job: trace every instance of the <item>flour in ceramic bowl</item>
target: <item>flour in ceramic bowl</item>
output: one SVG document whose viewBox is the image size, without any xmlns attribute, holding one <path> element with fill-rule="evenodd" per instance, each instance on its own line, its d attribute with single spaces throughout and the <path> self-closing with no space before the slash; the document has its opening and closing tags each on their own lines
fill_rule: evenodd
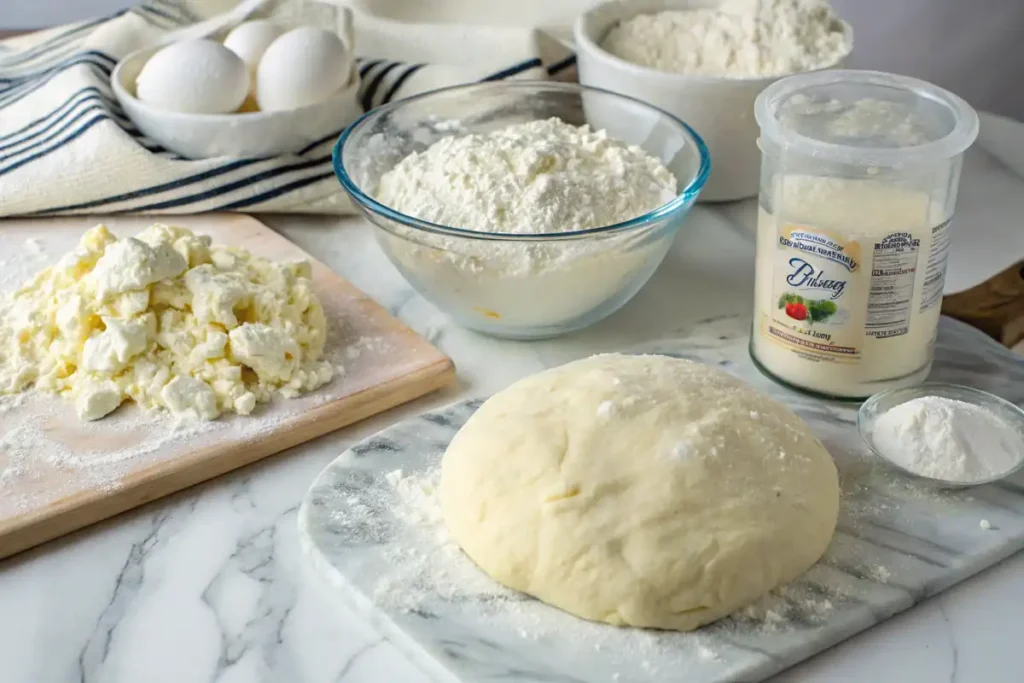
<svg viewBox="0 0 1024 683">
<path fill-rule="evenodd" d="M 850 51 L 850 40 L 843 24 L 825 0 L 726 0 L 715 7 L 697 7 L 639 14 L 613 27 L 602 43 L 602 47 L 621 59 L 643 66 L 672 73 L 741 78 L 778 76 L 832 66 Z"/>
<path fill-rule="evenodd" d="M 0 396 L 0 519 L 29 514 L 68 497 L 101 491 L 107 492 L 119 490 L 132 475 L 195 451 L 226 442 L 258 441 L 274 432 L 289 420 L 319 404 L 322 393 L 300 398 L 301 408 L 278 400 L 247 417 L 227 416 L 215 421 L 174 420 L 161 413 L 147 412 L 136 405 L 126 405 L 102 422 L 78 423 L 69 406 L 44 393 L 29 392 L 11 396 Z"/>
<path fill-rule="evenodd" d="M 657 265 L 673 236 L 664 230 L 553 240 L 544 237 L 618 224 L 657 209 L 677 197 L 677 179 L 662 163 L 639 147 L 611 138 L 606 133 L 552 118 L 509 126 L 491 133 L 444 137 L 422 152 L 410 154 L 381 177 L 374 196 L 378 201 L 404 214 L 441 225 L 482 233 L 481 238 L 450 236 L 397 226 L 380 240 L 406 278 L 454 314 L 479 315 L 511 325 L 550 325 L 587 312 L 617 294 L 638 274 Z M 496 234 L 525 239 L 493 239 Z"/>
</svg>

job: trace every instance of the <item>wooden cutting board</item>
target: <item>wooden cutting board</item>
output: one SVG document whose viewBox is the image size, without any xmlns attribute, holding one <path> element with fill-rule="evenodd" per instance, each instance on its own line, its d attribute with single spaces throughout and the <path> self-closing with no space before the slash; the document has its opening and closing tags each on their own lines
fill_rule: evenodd
<svg viewBox="0 0 1024 683">
<path fill-rule="evenodd" d="M 226 416 L 212 423 L 176 423 L 166 415 L 144 413 L 133 405 L 123 406 L 112 415 L 93 423 L 80 423 L 69 400 L 50 395 L 0 396 L 0 557 L 5 557 L 304 442 L 440 388 L 454 378 L 453 362 L 361 291 L 257 220 L 243 215 L 211 214 L 202 216 L 35 219 L 19 219 L 0 221 L 0 290 L 10 290 L 73 248 L 84 231 L 102 221 L 120 237 L 133 234 L 154 222 L 172 223 L 273 260 L 308 259 L 312 264 L 313 282 L 330 324 L 325 356 L 345 369 L 339 378 L 311 394 L 262 406 L 250 417 Z"/>
</svg>

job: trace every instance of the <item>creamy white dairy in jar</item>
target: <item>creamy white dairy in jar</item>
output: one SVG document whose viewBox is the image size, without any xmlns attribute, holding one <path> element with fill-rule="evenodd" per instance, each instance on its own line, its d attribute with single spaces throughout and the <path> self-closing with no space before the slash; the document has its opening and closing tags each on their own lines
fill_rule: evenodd
<svg viewBox="0 0 1024 683">
<path fill-rule="evenodd" d="M 791 175 L 777 180 L 781 185 L 776 206 L 760 205 L 757 238 L 755 308 L 750 350 L 756 362 L 773 376 L 797 387 L 832 396 L 861 398 L 888 386 L 917 383 L 928 374 L 939 317 L 949 243 L 949 219 L 927 194 L 870 180 Z"/>
<path fill-rule="evenodd" d="M 964 100 L 929 83 L 901 76 L 868 71 L 833 70 L 787 77 L 767 87 L 755 101 L 755 115 L 761 130 L 762 165 L 757 234 L 755 304 L 750 349 L 757 367 L 784 384 L 829 397 L 857 399 L 891 387 L 914 385 L 927 377 L 934 351 L 949 252 L 950 230 L 964 152 L 978 134 L 978 116 Z"/>
</svg>

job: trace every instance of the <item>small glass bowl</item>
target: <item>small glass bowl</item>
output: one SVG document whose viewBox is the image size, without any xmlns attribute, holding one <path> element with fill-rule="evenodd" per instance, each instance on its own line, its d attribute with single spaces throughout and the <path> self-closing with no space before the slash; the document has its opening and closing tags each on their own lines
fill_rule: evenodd
<svg viewBox="0 0 1024 683">
<path fill-rule="evenodd" d="M 1024 438 L 1024 410 L 1008 401 L 985 391 L 962 385 L 937 382 L 927 382 L 916 386 L 890 389 L 874 394 L 864 402 L 858 410 L 857 425 L 860 435 L 873 453 L 891 467 L 919 482 L 935 488 L 956 489 L 991 483 L 1012 475 L 1024 468 L 1024 452 L 1018 453 L 1016 463 L 1006 471 L 984 479 L 968 481 L 956 481 L 932 478 L 909 470 L 889 458 L 873 442 L 874 423 L 877 418 L 893 407 L 924 396 L 936 396 L 965 402 L 987 409 L 1000 419 L 1014 428 Z"/>
<path fill-rule="evenodd" d="M 494 336 L 516 339 L 534 339 L 554 336 L 591 325 L 621 307 L 641 289 L 661 262 L 708 177 L 711 162 L 704 142 L 688 125 L 656 107 L 630 97 L 577 84 L 540 81 L 508 81 L 463 85 L 432 91 L 374 109 L 352 124 L 341 136 L 334 149 L 334 169 L 340 183 L 375 229 L 375 237 L 393 264 L 419 293 L 463 326 Z M 628 143 L 635 144 L 662 161 L 676 177 L 679 191 L 674 199 L 646 214 L 618 224 L 571 232 L 526 235 L 488 232 L 431 223 L 396 211 L 373 198 L 381 176 L 412 152 L 420 152 L 444 136 L 488 133 L 509 125 L 554 117 L 575 125 L 588 124 Z"/>
</svg>

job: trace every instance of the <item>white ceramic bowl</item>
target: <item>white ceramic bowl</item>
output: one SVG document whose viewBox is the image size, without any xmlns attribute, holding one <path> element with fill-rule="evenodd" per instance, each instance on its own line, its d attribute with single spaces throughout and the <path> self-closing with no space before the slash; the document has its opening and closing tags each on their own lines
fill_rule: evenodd
<svg viewBox="0 0 1024 683">
<path fill-rule="evenodd" d="M 354 68 L 347 86 L 323 102 L 289 111 L 232 113 L 228 114 L 194 114 L 165 111 L 142 102 L 135 95 L 135 85 L 138 75 L 146 61 L 158 48 L 147 48 L 129 54 L 116 65 L 111 78 L 115 94 L 126 114 L 140 131 L 169 150 L 187 158 L 194 159 L 224 156 L 247 158 L 272 156 L 297 152 L 311 143 L 338 133 L 363 113 L 357 96 L 359 80 Z"/>
<path fill-rule="evenodd" d="M 582 84 L 619 92 L 651 103 L 675 115 L 689 124 L 701 135 L 710 150 L 713 169 L 700 201 L 724 201 L 754 196 L 759 191 L 760 154 L 757 144 L 759 130 L 754 115 L 754 101 L 763 89 L 784 76 L 746 78 L 677 74 L 660 71 L 628 62 L 602 49 L 601 44 L 611 28 L 619 22 L 637 15 L 665 10 L 706 8 L 716 3 L 705 0 L 610 0 L 596 5 L 581 15 L 575 23 L 574 36 L 577 52 L 579 79 Z M 844 23 L 844 29 L 852 48 L 852 29 Z M 832 68 L 842 64 L 845 56 L 823 68 Z"/>
</svg>

